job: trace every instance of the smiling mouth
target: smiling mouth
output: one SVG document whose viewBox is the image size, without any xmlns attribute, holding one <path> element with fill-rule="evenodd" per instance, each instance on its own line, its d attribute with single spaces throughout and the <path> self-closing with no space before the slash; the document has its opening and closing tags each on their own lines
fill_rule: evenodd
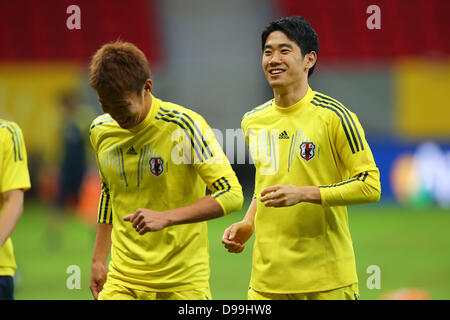
<svg viewBox="0 0 450 320">
<path fill-rule="evenodd" d="M 128 117 L 124 119 L 117 119 L 116 121 L 121 125 L 127 124 L 130 120 L 130 117 Z"/>
<path fill-rule="evenodd" d="M 285 72 L 285 70 L 279 69 L 271 69 L 273 70 L 269 70 L 268 72 L 270 76 L 274 77 L 278 76 L 283 73 Z"/>
</svg>

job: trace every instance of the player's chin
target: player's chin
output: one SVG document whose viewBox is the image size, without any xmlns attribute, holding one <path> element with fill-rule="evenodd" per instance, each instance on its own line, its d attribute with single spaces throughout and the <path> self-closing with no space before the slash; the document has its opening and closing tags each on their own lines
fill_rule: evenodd
<svg viewBox="0 0 450 320">
<path fill-rule="evenodd" d="M 130 129 L 136 126 L 135 120 L 131 117 L 129 117 L 124 121 L 118 121 L 116 120 L 120 127 L 124 129 Z"/>
<path fill-rule="evenodd" d="M 130 129 L 134 127 L 134 125 L 128 122 L 124 123 L 118 123 L 121 128 L 126 129 Z"/>
<path fill-rule="evenodd" d="M 270 86 L 275 89 L 276 88 L 280 88 L 284 86 L 284 84 L 282 80 L 280 79 L 273 79 L 269 77 L 267 78 L 269 79 L 267 79 Z"/>
</svg>

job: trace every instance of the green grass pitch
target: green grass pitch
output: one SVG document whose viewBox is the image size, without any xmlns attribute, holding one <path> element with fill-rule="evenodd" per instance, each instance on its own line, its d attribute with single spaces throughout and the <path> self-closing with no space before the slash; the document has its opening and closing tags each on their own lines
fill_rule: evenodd
<svg viewBox="0 0 450 320">
<path fill-rule="evenodd" d="M 428 209 L 414 210 L 378 204 L 376 205 L 349 208 L 349 219 L 356 257 L 361 299 L 379 299 L 384 292 L 402 288 L 416 288 L 428 291 L 432 299 L 450 299 L 450 237 L 448 233 L 450 225 L 450 212 L 439 209 Z M 73 215 L 67 215 L 62 224 L 60 237 L 48 232 L 50 208 L 40 203 L 28 202 L 23 215 L 13 235 L 16 258 L 19 267 L 16 279 L 16 299 L 69 299 L 92 299 L 89 288 L 90 265 L 95 235 L 95 226 L 89 226 L 79 220 Z M 224 229 L 232 223 L 241 219 L 246 209 L 245 205 L 243 211 L 209 222 L 209 230 L 211 265 L 211 289 L 214 299 L 226 300 L 231 299 L 245 299 L 251 270 L 251 255 L 253 240 L 249 241 L 243 254 L 230 254 L 222 247 L 221 240 Z M 65 272 L 70 265 L 80 266 L 81 276 L 81 289 L 67 289 L 66 282 L 70 274 Z M 366 284 L 370 275 L 366 271 L 370 265 L 380 266 L 381 289 L 369 289 Z"/>
</svg>

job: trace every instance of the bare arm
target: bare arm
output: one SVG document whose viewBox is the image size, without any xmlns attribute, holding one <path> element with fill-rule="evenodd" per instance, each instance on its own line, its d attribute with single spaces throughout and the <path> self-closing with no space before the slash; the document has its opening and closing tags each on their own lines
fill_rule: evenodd
<svg viewBox="0 0 450 320">
<path fill-rule="evenodd" d="M 254 224 L 255 216 L 256 216 L 257 202 L 257 201 L 255 197 L 251 202 L 245 216 L 243 220 L 244 221 L 251 223 L 252 225 Z"/>
<path fill-rule="evenodd" d="M 23 211 L 24 192 L 20 189 L 15 189 L 2 193 L 3 207 L 0 216 L 0 249 L 13 232 Z"/>
<path fill-rule="evenodd" d="M 260 201 L 264 203 L 266 207 L 276 207 L 291 206 L 301 202 L 307 202 L 319 204 L 321 203 L 321 195 L 318 187 L 310 186 L 303 187 L 288 185 L 278 185 L 266 188 L 261 193 L 261 197 Z M 222 242 L 228 251 L 234 253 L 239 253 L 243 251 L 245 247 L 244 244 L 252 236 L 254 229 L 254 223 L 257 210 L 257 200 L 255 197 L 251 203 L 243 220 L 233 224 L 225 230 L 222 240 Z"/>
<path fill-rule="evenodd" d="M 168 216 L 170 221 L 169 225 L 174 225 L 197 222 L 204 221 L 220 217 L 224 215 L 222 208 L 216 200 L 210 196 L 206 196 L 201 199 L 197 201 L 190 205 L 167 211 L 165 212 Z"/>
<path fill-rule="evenodd" d="M 158 212 L 143 208 L 138 210 L 134 213 L 127 215 L 123 219 L 132 223 L 137 232 L 142 235 L 150 231 L 158 231 L 168 226 L 191 223 L 209 220 L 223 216 L 223 209 L 215 199 L 210 196 L 206 196 L 187 206 L 182 207 L 162 212 Z"/>
<path fill-rule="evenodd" d="M 258 199 L 254 198 L 251 203 L 242 221 L 233 224 L 225 230 L 222 238 L 222 242 L 228 251 L 234 253 L 239 253 L 243 251 L 245 247 L 244 245 L 252 235 L 254 230 L 254 223 L 257 210 L 257 200 Z"/>
<path fill-rule="evenodd" d="M 91 270 L 90 288 L 93 295 L 96 300 L 99 293 L 103 288 L 104 283 L 106 282 L 106 278 L 108 270 L 107 264 L 107 260 L 111 247 L 111 238 L 112 224 L 106 224 L 98 223 L 97 228 L 97 233 L 95 242 L 94 247 Z"/>
<path fill-rule="evenodd" d="M 313 186 L 305 186 L 283 185 L 276 185 L 269 187 L 265 188 L 261 193 L 261 201 L 264 202 L 266 207 L 282 207 L 291 206 L 303 202 L 308 202 L 317 204 L 321 204 L 321 195 L 319 187 Z"/>
<path fill-rule="evenodd" d="M 107 224 L 97 223 L 97 231 L 92 261 L 94 263 L 101 263 L 106 264 L 107 260 L 111 247 L 111 238 L 112 224 Z"/>
</svg>

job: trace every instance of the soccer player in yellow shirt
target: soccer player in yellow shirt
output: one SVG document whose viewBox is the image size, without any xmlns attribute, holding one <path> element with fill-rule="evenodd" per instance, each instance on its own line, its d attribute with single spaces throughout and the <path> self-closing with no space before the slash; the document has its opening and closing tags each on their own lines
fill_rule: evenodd
<svg viewBox="0 0 450 320">
<path fill-rule="evenodd" d="M 348 225 L 347 206 L 379 201 L 381 191 L 378 170 L 360 124 L 356 116 L 337 100 L 311 89 L 308 84 L 308 77 L 312 74 L 318 58 L 318 41 L 317 34 L 303 17 L 287 17 L 270 23 L 262 33 L 262 66 L 266 77 L 273 90 L 274 98 L 246 113 L 242 121 L 242 126 L 256 169 L 254 197 L 243 220 L 232 225 L 225 230 L 222 241 L 229 252 L 240 253 L 244 248 L 245 243 L 255 231 L 251 280 L 248 299 L 357 299 L 359 295 L 354 253 Z"/>
<path fill-rule="evenodd" d="M 95 54 L 90 64 L 89 77 L 90 84 L 96 91 L 102 108 L 105 113 L 94 120 L 90 129 L 90 139 L 96 155 L 103 187 L 99 204 L 97 235 L 94 250 L 91 273 L 91 290 L 95 299 L 171 299 L 184 300 L 211 299 L 209 284 L 209 249 L 206 220 L 216 218 L 240 209 L 243 201 L 242 189 L 234 172 L 208 124 L 199 114 L 181 106 L 160 100 L 152 95 L 152 83 L 149 65 L 145 56 L 134 44 L 118 41 L 101 47 Z M 111 250 L 111 261 L 108 269 L 107 258 Z M 206 195 L 206 186 L 212 194 Z"/>
<path fill-rule="evenodd" d="M 14 230 L 23 211 L 24 191 L 30 188 L 30 181 L 27 163 L 27 155 L 22 133 L 20 128 L 16 123 L 0 119 L 0 215 L 0 300 L 14 300 L 14 286 L 13 277 L 17 268 L 14 256 L 13 244 L 10 237 Z"/>
</svg>

